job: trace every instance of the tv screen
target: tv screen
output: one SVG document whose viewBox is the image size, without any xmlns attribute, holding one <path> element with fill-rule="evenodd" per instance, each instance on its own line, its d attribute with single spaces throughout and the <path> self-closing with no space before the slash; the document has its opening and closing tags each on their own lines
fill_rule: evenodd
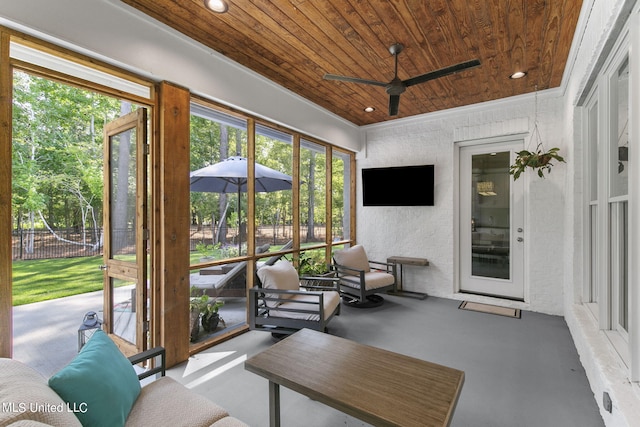
<svg viewBox="0 0 640 427">
<path fill-rule="evenodd" d="M 416 166 L 408 166 L 362 169 L 363 201 L 363 206 L 434 206 L 434 165 L 418 165 Z"/>
</svg>

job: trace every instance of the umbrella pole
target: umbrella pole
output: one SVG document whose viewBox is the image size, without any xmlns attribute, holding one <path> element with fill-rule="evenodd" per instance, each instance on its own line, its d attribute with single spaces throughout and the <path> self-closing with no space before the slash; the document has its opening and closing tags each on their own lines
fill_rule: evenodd
<svg viewBox="0 0 640 427">
<path fill-rule="evenodd" d="M 241 211 L 240 213 L 241 205 L 241 198 L 240 200 L 241 193 L 239 189 L 238 190 L 237 196 L 238 196 L 237 202 L 238 208 L 237 207 L 238 227 L 238 256 L 241 256 Z M 240 188 L 240 186 L 237 187 Z"/>
</svg>

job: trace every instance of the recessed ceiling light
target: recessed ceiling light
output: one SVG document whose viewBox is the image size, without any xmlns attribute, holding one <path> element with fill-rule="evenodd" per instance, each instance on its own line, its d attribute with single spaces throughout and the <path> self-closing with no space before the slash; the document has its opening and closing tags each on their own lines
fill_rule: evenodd
<svg viewBox="0 0 640 427">
<path fill-rule="evenodd" d="M 207 8 L 216 13 L 223 13 L 227 12 L 228 8 L 228 4 L 223 0 L 204 0 L 204 3 Z"/>
<path fill-rule="evenodd" d="M 509 76 L 510 79 L 519 79 L 526 76 L 527 74 L 527 72 L 522 71 L 518 71 Z"/>
<path fill-rule="evenodd" d="M 375 108 L 373 107 L 366 107 L 364 110 L 364 111 L 369 113 L 370 112 L 376 111 L 375 110 Z"/>
</svg>

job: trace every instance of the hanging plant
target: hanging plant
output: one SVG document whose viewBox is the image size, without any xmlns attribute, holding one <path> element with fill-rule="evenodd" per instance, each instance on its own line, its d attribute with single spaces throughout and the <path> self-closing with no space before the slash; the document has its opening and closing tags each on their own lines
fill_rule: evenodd
<svg viewBox="0 0 640 427">
<path fill-rule="evenodd" d="M 537 171 L 538 176 L 544 178 L 544 172 L 549 173 L 553 165 L 552 160 L 560 162 L 565 162 L 564 158 L 558 154 L 560 148 L 554 147 L 547 151 L 544 149 L 538 128 L 537 107 L 537 86 L 535 87 L 535 118 L 534 127 L 529 145 L 535 138 L 537 141 L 536 151 L 523 150 L 518 152 L 514 164 L 510 165 L 509 173 L 513 175 L 514 181 L 519 178 L 521 174 L 525 171 L 527 167 Z"/>
<path fill-rule="evenodd" d="M 527 167 L 537 171 L 538 177 L 544 177 L 544 172 L 549 173 L 553 164 L 550 160 L 555 160 L 559 162 L 565 162 L 564 158 L 558 154 L 559 148 L 555 147 L 545 152 L 541 144 L 539 144 L 535 152 L 524 150 L 518 152 L 514 163 L 510 167 L 509 173 L 513 175 L 514 181 L 525 171 Z"/>
</svg>

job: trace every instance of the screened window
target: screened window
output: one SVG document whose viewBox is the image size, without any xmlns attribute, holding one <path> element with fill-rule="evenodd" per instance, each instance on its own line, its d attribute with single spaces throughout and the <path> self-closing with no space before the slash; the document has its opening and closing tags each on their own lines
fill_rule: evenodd
<svg viewBox="0 0 640 427">
<path fill-rule="evenodd" d="M 255 151 L 255 162 L 256 184 L 255 207 L 256 247 L 258 252 L 264 252 L 278 250 L 293 238 L 292 226 L 293 218 L 293 135 L 288 133 L 258 124 L 256 128 Z"/>
<path fill-rule="evenodd" d="M 327 184 L 326 179 L 326 147 L 309 141 L 302 140 L 300 151 L 300 232 L 301 246 L 317 243 L 322 243 L 326 241 L 327 229 L 326 214 L 327 210 L 326 201 Z"/>
</svg>

